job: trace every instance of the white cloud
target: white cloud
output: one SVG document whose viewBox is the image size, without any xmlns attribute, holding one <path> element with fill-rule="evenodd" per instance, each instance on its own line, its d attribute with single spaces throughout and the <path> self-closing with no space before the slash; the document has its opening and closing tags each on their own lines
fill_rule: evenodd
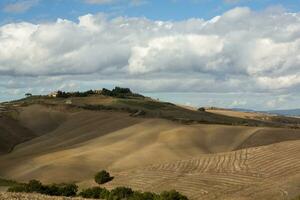
<svg viewBox="0 0 300 200">
<path fill-rule="evenodd" d="M 129 3 L 131 5 L 136 6 L 141 5 L 147 2 L 146 0 L 83 0 L 87 3 L 92 4 L 107 4 L 122 3 L 122 2 Z"/>
<path fill-rule="evenodd" d="M 211 92 L 272 93 L 283 94 L 297 91 L 300 87 L 300 13 L 294 13 L 265 11 L 255 12 L 247 8 L 236 8 L 210 20 L 196 19 L 175 22 L 165 21 L 154 21 L 143 18 L 133 18 L 119 17 L 111 19 L 102 14 L 81 16 L 78 23 L 67 20 L 59 19 L 55 22 L 35 24 L 23 22 L 6 24 L 0 27 L 0 76 L 15 79 L 19 77 L 35 77 L 39 80 L 65 76 L 70 83 L 83 81 L 87 80 L 95 82 L 100 79 L 108 82 L 112 81 L 132 87 L 140 91 L 155 92 L 159 91 L 188 92 Z M 34 87 L 31 83 L 24 81 L 23 86 Z M 61 84 L 69 85 L 62 80 Z M 1 82 L 4 88 L 5 82 Z M 49 87 L 50 83 L 44 86 Z"/>
<path fill-rule="evenodd" d="M 39 0 L 19 0 L 13 3 L 10 3 L 4 6 L 3 11 L 11 13 L 20 13 L 24 12 L 28 10 L 34 6 L 38 4 Z"/>
<path fill-rule="evenodd" d="M 225 3 L 234 3 L 232 4 L 238 3 L 241 1 L 239 0 L 224 0 Z"/>
<path fill-rule="evenodd" d="M 109 4 L 117 1 L 115 0 L 84 0 L 88 3 L 93 4 Z"/>
</svg>

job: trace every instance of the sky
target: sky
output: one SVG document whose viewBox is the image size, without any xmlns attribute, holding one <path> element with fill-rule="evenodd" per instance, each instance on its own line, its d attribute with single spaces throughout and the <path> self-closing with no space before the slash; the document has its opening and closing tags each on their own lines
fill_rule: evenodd
<svg viewBox="0 0 300 200">
<path fill-rule="evenodd" d="M 129 87 L 134 91 L 165 101 L 194 106 L 213 106 L 231 108 L 242 108 L 260 110 L 289 109 L 300 108 L 300 0 L 100 0 L 0 0 L 0 101 L 6 101 L 23 97 L 25 93 L 44 94 L 57 90 L 74 91 L 82 91 L 90 89 L 113 88 L 114 86 Z"/>
</svg>

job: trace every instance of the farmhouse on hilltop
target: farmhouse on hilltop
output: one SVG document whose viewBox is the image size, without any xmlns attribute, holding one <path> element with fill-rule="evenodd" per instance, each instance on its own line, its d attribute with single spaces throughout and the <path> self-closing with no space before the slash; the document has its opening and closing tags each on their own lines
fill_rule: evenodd
<svg viewBox="0 0 300 200">
<path fill-rule="evenodd" d="M 50 97 L 56 98 L 58 94 L 57 90 L 56 92 L 52 92 L 49 94 L 47 95 Z"/>
</svg>

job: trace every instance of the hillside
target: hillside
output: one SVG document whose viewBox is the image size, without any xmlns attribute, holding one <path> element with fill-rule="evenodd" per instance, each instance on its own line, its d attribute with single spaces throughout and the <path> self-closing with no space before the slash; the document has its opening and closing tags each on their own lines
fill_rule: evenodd
<svg viewBox="0 0 300 200">
<path fill-rule="evenodd" d="M 66 118 L 71 113 L 85 111 L 103 112 L 107 111 L 114 112 L 120 112 L 130 116 L 142 119 L 164 119 L 185 124 L 212 124 L 237 125 L 259 127 L 299 127 L 300 119 L 284 117 L 271 117 L 267 115 L 255 115 L 251 117 L 241 115 L 242 112 L 236 112 L 239 114 L 235 115 L 222 112 L 207 110 L 209 112 L 193 110 L 170 103 L 157 101 L 150 98 L 137 95 L 131 96 L 119 97 L 104 95 L 91 95 L 83 97 L 53 98 L 46 96 L 35 96 L 7 103 L 1 105 L 0 118 L 0 127 L 3 131 L 0 138 L 3 143 L 0 147 L 0 153 L 8 152 L 17 144 L 52 131 L 58 127 Z"/>
<path fill-rule="evenodd" d="M 300 169 L 299 146 L 300 136 L 299 119 L 275 121 L 261 114 L 257 116 L 249 116 L 244 113 L 235 113 L 231 115 L 224 113 L 212 113 L 208 110 L 204 111 L 191 110 L 169 103 L 156 101 L 146 97 L 137 96 L 121 98 L 104 95 L 94 95 L 85 97 L 52 98 L 44 96 L 36 96 L 4 104 L 5 112 L 1 113 L 2 126 L 9 127 L 10 133 L 5 135 L 1 133 L 1 138 L 11 138 L 1 145 L 3 153 L 0 157 L 0 177 L 22 181 L 27 181 L 31 179 L 38 179 L 46 183 L 75 182 L 82 188 L 94 185 L 91 179 L 97 170 L 106 169 L 116 177 L 107 187 L 122 186 L 128 186 L 138 189 L 157 192 L 168 189 L 176 189 L 194 199 L 238 199 L 242 197 L 246 199 L 254 199 L 265 196 L 269 198 L 277 196 L 283 197 L 281 191 L 287 191 L 290 198 L 296 195 L 297 183 L 297 173 Z M 273 180 L 276 185 L 269 185 Z M 21 140 L 15 140 L 17 135 Z M 258 186 L 261 191 L 257 191 Z"/>
<path fill-rule="evenodd" d="M 164 162 L 146 167 L 127 171 L 116 175 L 117 178 L 107 185 L 107 187 L 114 187 L 125 184 L 133 188 L 143 190 L 161 191 L 168 188 L 174 188 L 190 197 L 191 199 L 206 200 L 211 199 L 234 200 L 259 199 L 270 199 L 275 200 L 286 199 L 290 199 L 299 194 L 300 168 L 300 144 L 298 140 L 293 142 L 286 142 L 255 148 L 249 148 L 228 153 L 209 154 L 201 156 L 197 158 L 183 160 L 172 162 Z"/>
</svg>

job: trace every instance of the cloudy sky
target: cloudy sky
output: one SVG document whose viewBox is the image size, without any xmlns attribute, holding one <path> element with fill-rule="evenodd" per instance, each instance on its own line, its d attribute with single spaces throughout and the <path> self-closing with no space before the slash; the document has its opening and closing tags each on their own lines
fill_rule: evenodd
<svg viewBox="0 0 300 200">
<path fill-rule="evenodd" d="M 259 110 L 300 108 L 300 0 L 100 0 L 0 0 L 0 102 L 22 97 L 27 91 L 36 94 L 45 94 L 55 90 L 73 91 L 118 86 L 130 87 L 135 91 L 157 98 L 178 103 L 197 106 L 213 106 L 247 108 Z"/>
</svg>

